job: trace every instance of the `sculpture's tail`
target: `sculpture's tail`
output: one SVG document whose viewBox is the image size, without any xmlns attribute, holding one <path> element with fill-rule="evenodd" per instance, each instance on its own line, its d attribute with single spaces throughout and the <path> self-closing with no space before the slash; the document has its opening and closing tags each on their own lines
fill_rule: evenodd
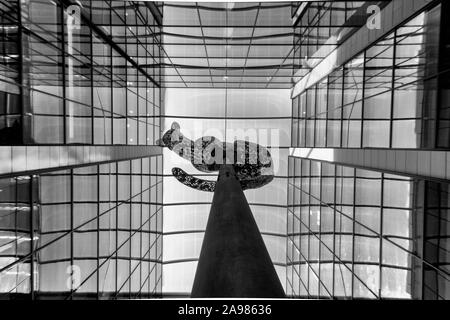
<svg viewBox="0 0 450 320">
<path fill-rule="evenodd" d="M 193 176 L 187 173 L 181 169 L 176 167 L 172 169 L 172 172 L 174 176 L 178 181 L 187 186 L 201 191 L 210 192 L 214 192 L 216 184 L 216 182 L 214 181 L 200 179 Z"/>
</svg>

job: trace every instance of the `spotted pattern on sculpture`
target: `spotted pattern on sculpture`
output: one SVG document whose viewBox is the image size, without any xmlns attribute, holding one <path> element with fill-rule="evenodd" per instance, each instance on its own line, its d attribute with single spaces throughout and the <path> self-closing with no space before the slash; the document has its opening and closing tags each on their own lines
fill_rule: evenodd
<svg viewBox="0 0 450 320">
<path fill-rule="evenodd" d="M 233 165 L 234 170 L 243 190 L 259 188 L 271 182 L 274 178 L 273 169 L 273 161 L 270 153 L 266 148 L 254 143 L 238 140 L 233 143 L 228 143 L 222 142 L 214 137 L 206 136 L 193 141 L 187 138 L 181 133 L 179 124 L 174 122 L 171 127 L 164 135 L 162 139 L 157 143 L 162 147 L 166 147 L 185 159 L 191 162 L 194 167 L 199 171 L 207 173 L 219 171 L 221 164 L 229 164 Z M 201 191 L 214 192 L 216 183 L 215 181 L 201 179 L 187 173 L 181 169 L 176 167 L 172 169 L 173 176 L 180 182 L 187 186 Z"/>
</svg>

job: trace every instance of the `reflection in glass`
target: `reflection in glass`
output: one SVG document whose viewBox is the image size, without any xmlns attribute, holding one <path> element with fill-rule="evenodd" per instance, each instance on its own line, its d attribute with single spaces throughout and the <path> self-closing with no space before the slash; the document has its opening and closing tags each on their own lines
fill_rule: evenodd
<svg viewBox="0 0 450 320">
<path fill-rule="evenodd" d="M 296 297 L 331 298 L 361 298 L 378 299 L 383 298 L 406 299 L 448 299 L 448 233 L 447 218 L 449 196 L 447 184 L 344 167 L 299 158 L 289 157 L 289 171 L 298 174 L 302 179 L 288 178 L 288 247 L 287 254 L 288 294 Z M 316 193 L 318 183 L 322 193 Z M 323 178 L 317 181 L 316 174 Z M 420 277 L 423 269 L 424 277 Z"/>
</svg>

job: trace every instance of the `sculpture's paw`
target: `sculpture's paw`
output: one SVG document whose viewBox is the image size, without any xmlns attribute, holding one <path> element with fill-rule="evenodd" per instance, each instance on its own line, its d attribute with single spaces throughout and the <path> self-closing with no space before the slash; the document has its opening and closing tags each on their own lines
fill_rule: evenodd
<svg viewBox="0 0 450 320">
<path fill-rule="evenodd" d="M 216 182 L 214 181 L 200 179 L 193 176 L 187 173 L 183 170 L 179 168 L 175 167 L 173 168 L 172 169 L 172 173 L 177 180 L 183 184 L 191 188 L 207 192 L 214 192 L 216 184 Z"/>
</svg>

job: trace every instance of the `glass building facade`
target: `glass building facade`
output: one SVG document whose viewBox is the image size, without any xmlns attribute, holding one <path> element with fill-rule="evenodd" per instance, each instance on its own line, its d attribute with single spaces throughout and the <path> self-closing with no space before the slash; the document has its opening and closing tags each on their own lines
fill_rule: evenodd
<svg viewBox="0 0 450 320">
<path fill-rule="evenodd" d="M 440 0 L 247 2 L 169 2 L 106 0 L 0 0 L 0 299 L 137 299 L 190 297 L 213 194 L 194 190 L 180 184 L 171 173 L 175 166 L 196 177 L 215 181 L 217 174 L 196 171 L 191 164 L 169 150 L 160 148 L 158 140 L 177 121 L 184 136 L 192 140 L 212 135 L 223 141 L 248 140 L 269 148 L 274 164 L 274 180 L 268 186 L 244 192 L 287 297 L 305 299 L 450 299 L 449 234 L 450 140 L 448 102 L 450 29 L 445 17 L 450 11 L 450 3 Z"/>
<path fill-rule="evenodd" d="M 366 148 L 408 148 L 431 149 L 448 147 L 445 137 L 446 126 L 437 118 L 438 102 L 438 83 L 446 76 L 438 73 L 441 15 L 442 7 L 439 5 L 419 14 L 415 17 L 399 26 L 393 31 L 335 70 L 316 84 L 309 88 L 293 99 L 293 129 L 292 144 L 297 147 Z"/>
<path fill-rule="evenodd" d="M 28 294 L 36 295 L 40 298 L 126 298 L 157 297 L 161 295 L 162 245 L 162 178 L 156 174 L 162 162 L 162 155 L 152 157 L 83 167 L 28 176 L 19 176 L 0 180 L 2 213 L 1 220 L 2 249 L 1 254 L 2 267 L 1 284 L 2 293 L 13 295 Z"/>
<path fill-rule="evenodd" d="M 448 99 L 448 25 L 444 18 L 449 11 L 447 2 L 433 1 L 414 8 L 404 1 L 379 4 L 380 30 L 376 36 L 360 17 L 373 2 L 345 3 L 315 2 L 307 5 L 301 3 L 293 9 L 302 10 L 296 25 L 295 62 L 300 66 L 294 76 L 297 82 L 293 91 L 292 150 L 289 160 L 288 207 L 287 294 L 293 297 L 328 299 L 449 299 L 448 210 L 448 130 L 446 118 Z"/>
<path fill-rule="evenodd" d="M 1 20 L 0 133 L 2 148 L 2 176 L 0 180 L 0 295 L 11 298 L 23 297 L 68 299 L 87 298 L 138 298 L 161 297 L 162 288 L 162 153 L 154 148 L 161 131 L 161 4 L 114 1 L 51 1 L 41 0 L 11 1 L 0 1 Z"/>
<path fill-rule="evenodd" d="M 414 299 L 448 299 L 448 281 L 446 277 L 448 261 L 446 246 L 448 236 L 447 219 L 449 197 L 448 184 L 401 176 L 291 157 L 290 162 L 289 202 L 288 223 L 288 270 L 287 277 L 290 293 L 295 296 L 315 298 Z"/>
</svg>

